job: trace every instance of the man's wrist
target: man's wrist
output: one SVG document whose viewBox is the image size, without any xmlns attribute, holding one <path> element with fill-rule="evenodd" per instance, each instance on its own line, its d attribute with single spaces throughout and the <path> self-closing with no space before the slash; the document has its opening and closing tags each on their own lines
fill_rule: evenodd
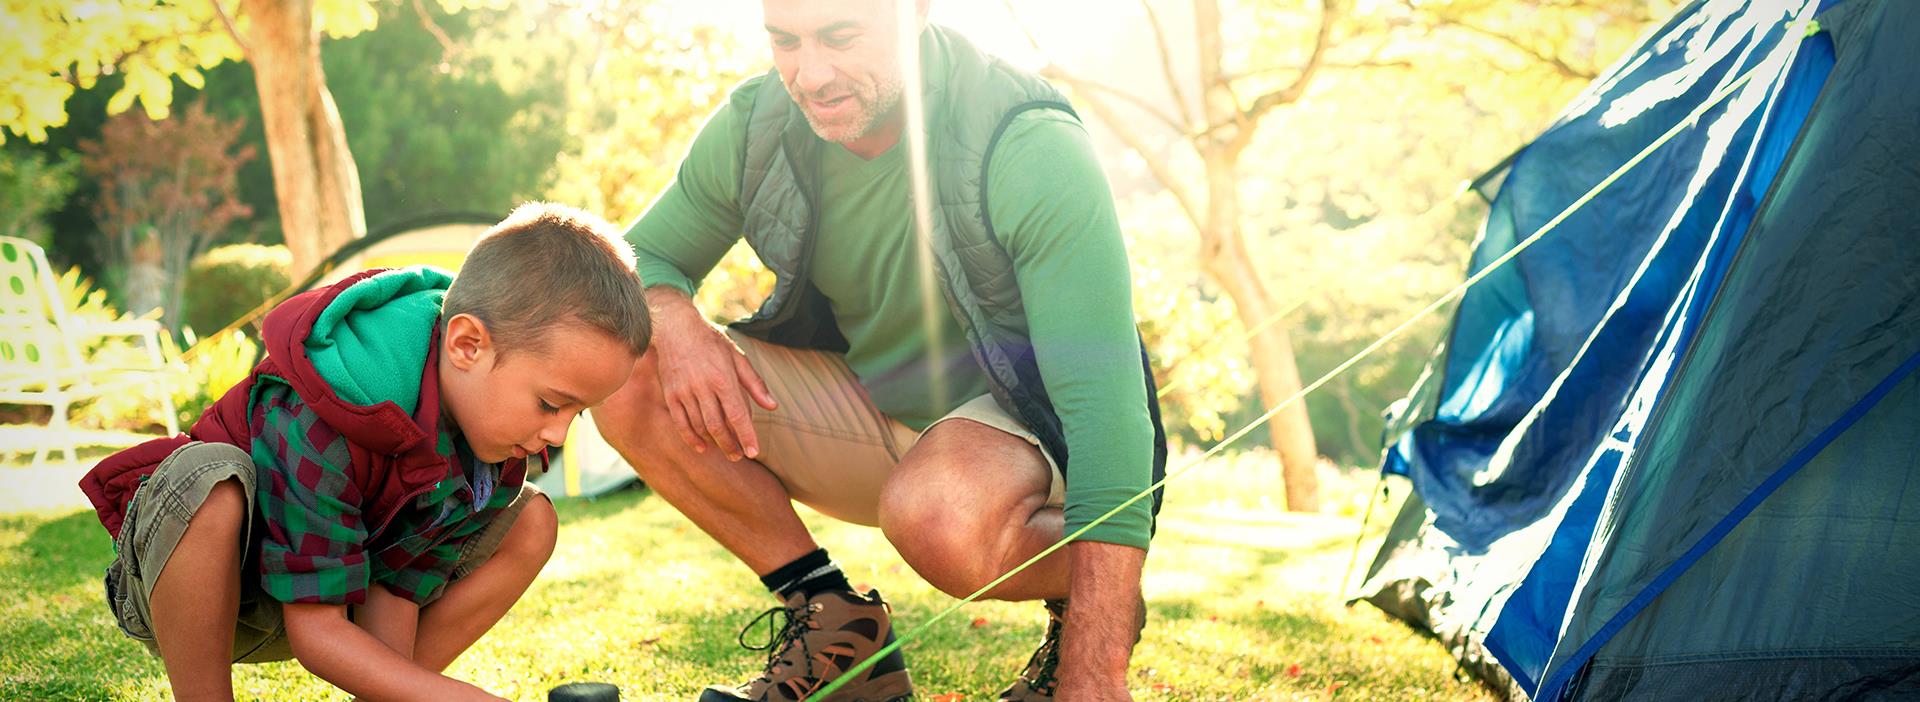
<svg viewBox="0 0 1920 702">
<path fill-rule="evenodd" d="M 680 287 L 668 284 L 657 284 L 644 288 L 643 293 L 648 305 L 658 307 L 677 307 L 681 305 L 691 306 L 691 295 Z"/>
<path fill-rule="evenodd" d="M 1062 664 L 1063 674 L 1124 681 L 1133 648 L 1138 639 L 1144 612 L 1140 588 L 1140 576 L 1145 554 L 1144 550 L 1129 546 L 1081 540 L 1068 546 L 1071 566 L 1070 605 L 1067 615 Z"/>
<path fill-rule="evenodd" d="M 707 321 L 694 304 L 691 297 L 683 290 L 674 286 L 662 284 L 646 288 L 643 293 L 655 321 L 655 328 L 679 329 L 681 334 L 688 331 L 688 325 L 707 325 Z M 655 333 L 652 343 L 657 346 L 676 335 Z"/>
</svg>

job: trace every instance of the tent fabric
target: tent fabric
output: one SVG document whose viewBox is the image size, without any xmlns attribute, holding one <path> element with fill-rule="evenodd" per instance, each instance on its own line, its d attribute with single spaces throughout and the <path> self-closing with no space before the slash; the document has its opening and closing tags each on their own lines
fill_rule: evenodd
<svg viewBox="0 0 1920 702">
<path fill-rule="evenodd" d="M 1517 696 L 1700 698 L 1704 689 L 1735 698 L 1897 690 L 1920 681 L 1920 610 L 1896 595 L 1920 591 L 1920 444 L 1920 393 L 1911 377 L 1920 352 L 1920 60 L 1920 3 L 1885 0 L 1742 2 L 1701 0 L 1687 7 L 1596 83 L 1514 161 L 1494 199 L 1471 265 L 1475 272 L 1506 252 L 1739 77 L 1750 79 L 1507 266 L 1470 290 L 1404 411 L 1388 423 L 1393 437 L 1384 470 L 1411 478 L 1415 490 L 1369 572 L 1361 596 L 1443 639 L 1468 668 Z M 1817 10 L 1818 33 L 1796 35 L 1795 14 Z"/>
</svg>

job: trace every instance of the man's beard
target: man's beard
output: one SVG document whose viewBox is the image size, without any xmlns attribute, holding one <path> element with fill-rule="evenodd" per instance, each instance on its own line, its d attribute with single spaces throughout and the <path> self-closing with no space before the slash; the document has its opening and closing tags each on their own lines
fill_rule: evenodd
<svg viewBox="0 0 1920 702">
<path fill-rule="evenodd" d="M 846 99 L 854 101 L 860 109 L 833 123 L 825 123 L 815 116 L 807 96 L 801 96 L 800 105 L 803 113 L 813 131 L 824 141 L 843 144 L 854 141 L 869 134 L 883 117 L 893 111 L 900 101 L 901 93 L 901 81 L 896 78 L 886 80 L 872 85 L 871 90 L 862 90 L 863 86 L 856 85 L 849 91 Z"/>
</svg>

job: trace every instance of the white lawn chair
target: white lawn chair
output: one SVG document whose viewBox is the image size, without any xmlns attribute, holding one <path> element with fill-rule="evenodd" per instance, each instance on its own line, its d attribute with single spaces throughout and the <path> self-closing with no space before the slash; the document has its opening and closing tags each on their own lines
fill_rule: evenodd
<svg viewBox="0 0 1920 702">
<path fill-rule="evenodd" d="M 159 382 L 169 373 L 184 373 L 184 366 L 164 362 L 159 343 L 160 325 L 152 320 L 101 322 L 71 317 L 55 283 L 57 277 L 39 246 L 22 238 L 0 237 L 0 404 L 46 405 L 53 409 L 45 435 L 31 442 L 37 447 L 34 463 L 38 466 L 53 448 L 65 449 L 68 462 L 76 461 L 79 441 L 70 427 L 69 414 L 75 402 L 137 387 L 160 401 L 168 436 L 179 433 L 175 404 Z M 142 341 L 147 362 L 133 367 L 97 365 L 83 353 L 93 340 L 104 337 L 128 337 Z"/>
</svg>

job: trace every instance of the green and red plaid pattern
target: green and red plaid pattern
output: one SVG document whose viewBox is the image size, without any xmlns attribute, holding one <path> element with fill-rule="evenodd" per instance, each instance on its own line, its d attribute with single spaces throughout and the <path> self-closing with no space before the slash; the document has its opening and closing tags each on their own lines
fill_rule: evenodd
<svg viewBox="0 0 1920 702">
<path fill-rule="evenodd" d="M 252 405 L 252 457 L 259 472 L 257 500 L 263 524 L 259 564 L 261 583 L 268 595 L 284 603 L 364 604 L 369 586 L 376 582 L 395 594 L 424 605 L 436 599 L 449 581 L 464 542 L 491 521 L 516 496 L 518 486 L 499 485 L 499 466 L 481 463 L 456 448 L 457 439 L 442 426 L 436 450 L 447 460 L 447 477 L 403 507 L 377 535 L 361 509 L 366 497 L 351 481 L 349 440 L 327 425 L 283 381 L 264 375 L 255 389 Z"/>
</svg>

